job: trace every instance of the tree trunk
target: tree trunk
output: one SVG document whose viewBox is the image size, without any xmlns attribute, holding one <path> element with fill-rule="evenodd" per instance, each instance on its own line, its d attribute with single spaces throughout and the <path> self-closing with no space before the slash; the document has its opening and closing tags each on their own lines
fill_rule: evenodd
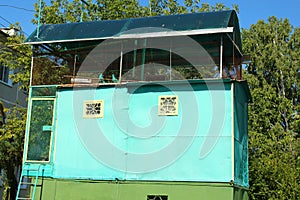
<svg viewBox="0 0 300 200">
<path fill-rule="evenodd" d="M 16 195 L 18 187 L 18 183 L 16 179 L 15 170 L 15 169 L 14 165 L 10 165 L 6 170 L 5 168 L 7 178 L 7 182 L 9 186 L 10 190 L 9 191 L 9 196 L 11 200 L 15 200 L 16 199 Z"/>
</svg>

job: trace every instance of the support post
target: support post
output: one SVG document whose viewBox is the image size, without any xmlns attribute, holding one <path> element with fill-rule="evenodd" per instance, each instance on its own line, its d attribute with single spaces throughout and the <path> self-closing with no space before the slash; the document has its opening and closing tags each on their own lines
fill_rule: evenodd
<svg viewBox="0 0 300 200">
<path fill-rule="evenodd" d="M 145 66 L 146 54 L 146 48 L 147 40 L 145 37 L 144 41 L 142 55 L 142 62 L 141 71 L 141 75 L 140 73 L 141 77 L 140 76 L 142 82 L 144 79 L 144 72 L 145 68 L 144 70 Z"/>
<path fill-rule="evenodd" d="M 171 78 L 172 72 L 172 51 L 171 46 L 169 52 L 170 52 L 169 59 L 169 70 L 170 76 L 169 74 L 169 79 L 171 82 L 172 76 Z"/>
<path fill-rule="evenodd" d="M 136 66 L 136 61 L 137 51 L 136 47 L 138 43 L 138 42 L 136 39 L 134 42 L 134 49 L 133 62 L 132 77 L 133 78 L 135 78 Z"/>
<path fill-rule="evenodd" d="M 38 22 L 37 29 L 36 38 L 39 38 L 40 27 L 40 23 L 41 13 L 42 2 L 43 1 L 39 0 L 39 7 L 38 18 Z"/>
<path fill-rule="evenodd" d="M 121 43 L 121 47 L 120 58 L 120 62 L 119 77 L 119 83 L 121 83 L 122 74 L 123 62 L 123 43 Z"/>
<path fill-rule="evenodd" d="M 224 77 L 223 76 L 223 36 L 221 36 L 220 52 L 220 78 Z"/>
<path fill-rule="evenodd" d="M 30 81 L 29 86 L 31 87 L 32 86 L 33 78 L 33 72 L 34 68 L 33 70 L 34 64 L 34 57 L 32 56 L 31 60 L 31 64 L 30 77 Z M 31 48 L 35 48 L 37 47 L 33 47 Z M 36 59 L 38 59 L 37 57 Z"/>
<path fill-rule="evenodd" d="M 83 21 L 83 14 L 84 8 L 84 4 L 88 6 L 89 5 L 85 0 L 81 0 L 82 4 L 81 11 L 80 23 L 81 22 Z"/>
</svg>

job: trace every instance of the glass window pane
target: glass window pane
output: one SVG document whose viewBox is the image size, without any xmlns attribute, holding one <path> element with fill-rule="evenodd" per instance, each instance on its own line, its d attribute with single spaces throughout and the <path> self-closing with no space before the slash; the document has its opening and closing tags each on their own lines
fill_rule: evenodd
<svg viewBox="0 0 300 200">
<path fill-rule="evenodd" d="M 27 153 L 27 160 L 36 161 L 49 161 L 49 156 L 51 136 L 52 119 L 53 115 L 53 110 L 54 100 L 33 100 L 32 102 L 30 122 L 29 133 L 29 137 Z"/>
</svg>

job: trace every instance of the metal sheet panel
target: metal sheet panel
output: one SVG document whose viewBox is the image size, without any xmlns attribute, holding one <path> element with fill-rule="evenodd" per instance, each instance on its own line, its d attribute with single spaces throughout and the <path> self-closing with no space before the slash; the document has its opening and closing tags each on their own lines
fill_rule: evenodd
<svg viewBox="0 0 300 200">
<path fill-rule="evenodd" d="M 108 20 L 76 23 L 56 24 L 51 24 L 43 25 L 31 34 L 26 41 L 27 44 L 36 44 L 49 43 L 68 42 L 106 39 L 113 38 L 125 38 L 147 37 L 155 35 L 163 36 L 166 35 L 174 36 L 174 34 L 194 35 L 198 34 L 226 33 L 234 31 L 236 32 L 236 38 L 239 47 L 241 50 L 241 46 L 239 24 L 236 12 L 231 10 L 232 11 L 208 12 L 183 14 L 177 15 L 161 16 L 138 18 L 134 18 L 118 20 Z M 40 31 L 38 39 L 36 36 L 38 30 Z"/>
<path fill-rule="evenodd" d="M 230 84 L 224 82 L 220 85 L 208 86 L 204 84 L 192 84 L 191 88 L 181 85 L 170 85 L 166 86 L 154 85 L 133 88 L 123 87 L 107 87 L 93 90 L 85 89 L 61 90 L 58 96 L 57 118 L 54 171 L 54 178 L 71 178 L 105 180 L 150 180 L 173 181 L 194 181 L 227 182 L 231 181 L 232 146 L 231 141 L 231 121 Z M 159 116 L 157 112 L 158 95 L 178 95 L 179 107 L 178 116 Z M 84 100 L 91 100 L 91 98 L 105 101 L 104 118 L 85 119 L 82 115 L 83 104 Z M 220 114 L 218 108 L 224 106 L 224 113 L 220 128 L 220 132 L 214 132 L 213 125 L 214 118 L 213 114 Z M 215 97 L 219 97 L 220 93 L 224 98 L 218 107 L 213 106 Z"/>
</svg>

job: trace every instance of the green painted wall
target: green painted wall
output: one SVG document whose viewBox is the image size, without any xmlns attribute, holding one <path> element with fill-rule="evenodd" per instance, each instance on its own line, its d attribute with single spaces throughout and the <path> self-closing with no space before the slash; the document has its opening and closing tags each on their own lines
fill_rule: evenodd
<svg viewBox="0 0 300 200">
<path fill-rule="evenodd" d="M 126 181 L 122 181 L 118 182 L 114 181 L 80 181 L 56 179 L 43 179 L 42 194 L 41 192 L 41 188 L 38 187 L 35 199 L 40 199 L 40 194 L 43 200 L 64 200 L 68 199 L 77 200 L 97 200 L 101 199 L 106 200 L 147 200 L 147 195 L 167 195 L 169 200 L 198 200 L 202 199 L 207 200 L 248 200 L 247 191 L 239 188 L 235 188 L 231 185 L 227 183 L 212 183 L 178 182 L 148 182 Z"/>
<path fill-rule="evenodd" d="M 116 87 L 84 88 L 64 89 L 58 90 L 56 113 L 57 118 L 56 123 L 54 162 L 53 178 L 75 179 L 112 180 L 116 178 L 123 180 L 195 181 L 228 182 L 233 180 L 232 167 L 232 103 L 231 82 L 225 82 L 218 80 L 207 82 L 198 80 L 191 83 L 183 82 L 167 82 L 159 84 L 134 83 Z M 178 95 L 178 116 L 158 116 L 158 97 L 162 95 Z M 104 101 L 104 117 L 92 119 L 83 118 L 83 101 L 99 99 Z"/>
</svg>

